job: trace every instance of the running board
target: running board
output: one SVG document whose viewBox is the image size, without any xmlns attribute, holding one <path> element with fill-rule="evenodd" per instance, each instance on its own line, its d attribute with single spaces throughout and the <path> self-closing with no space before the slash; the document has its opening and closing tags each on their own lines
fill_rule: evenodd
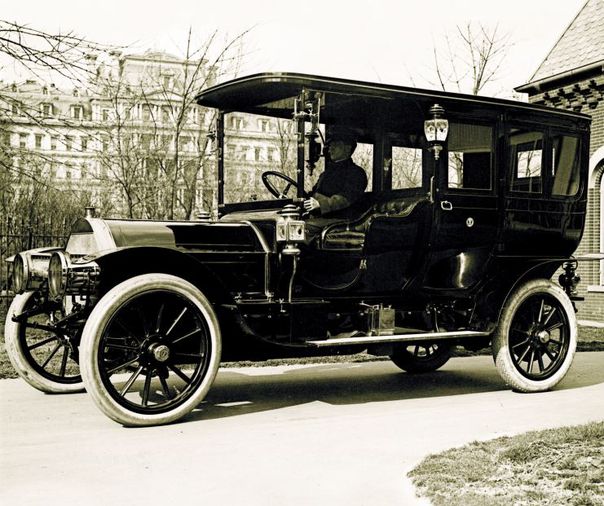
<svg viewBox="0 0 604 506">
<path fill-rule="evenodd" d="M 427 332 L 406 334 L 384 335 L 361 336 L 337 338 L 322 340 L 318 340 L 306 341 L 306 344 L 318 347 L 340 346 L 345 345 L 368 344 L 413 341 L 430 341 L 474 337 L 486 337 L 492 334 L 488 332 L 474 331 L 466 331 L 438 332 Z"/>
</svg>

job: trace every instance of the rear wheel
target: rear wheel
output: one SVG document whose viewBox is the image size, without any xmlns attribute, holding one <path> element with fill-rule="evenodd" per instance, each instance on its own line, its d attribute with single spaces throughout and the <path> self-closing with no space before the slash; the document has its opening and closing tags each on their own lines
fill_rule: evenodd
<svg viewBox="0 0 604 506">
<path fill-rule="evenodd" d="M 77 348 L 69 337 L 68 330 L 55 324 L 62 316 L 59 307 L 47 301 L 35 292 L 26 292 L 15 296 L 8 311 L 5 323 L 5 343 L 8 357 L 19 376 L 36 389 L 48 393 L 69 393 L 83 391 L 83 385 L 77 360 Z M 13 321 L 13 317 L 17 317 L 17 321 Z"/>
<path fill-rule="evenodd" d="M 132 278 L 116 286 L 104 296 L 93 310 L 84 329 L 81 348 L 82 372 L 86 388 L 97 405 L 107 416 L 120 423 L 132 426 L 158 425 L 175 421 L 193 410 L 205 397 L 216 375 L 220 363 L 221 345 L 219 326 L 211 304 L 195 286 L 180 278 L 165 274 L 147 274 Z"/>
<path fill-rule="evenodd" d="M 548 390 L 554 386 L 564 377 L 571 365 L 576 348 L 577 338 L 577 323 L 573 306 L 563 289 L 549 280 L 541 279 L 527 282 L 514 291 L 505 304 L 492 345 L 493 355 L 498 369 L 504 381 L 514 389 L 524 392 L 536 392 Z"/>
<path fill-rule="evenodd" d="M 449 359 L 451 355 L 451 345 L 443 342 L 432 342 L 430 343 L 423 343 L 404 346 L 396 349 L 390 357 L 394 364 L 403 370 L 409 373 L 422 373 L 434 371 L 443 366 Z"/>
</svg>

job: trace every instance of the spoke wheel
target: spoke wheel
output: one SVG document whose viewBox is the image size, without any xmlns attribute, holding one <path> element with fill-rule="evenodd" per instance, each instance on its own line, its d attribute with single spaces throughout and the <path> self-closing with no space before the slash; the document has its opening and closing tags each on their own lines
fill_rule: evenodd
<svg viewBox="0 0 604 506">
<path fill-rule="evenodd" d="M 407 345 L 396 349 L 394 353 L 390 357 L 394 364 L 403 370 L 409 373 L 422 373 L 435 371 L 441 367 L 449 360 L 451 351 L 451 345 L 443 342 L 421 343 L 411 345 Z"/>
<path fill-rule="evenodd" d="M 67 393 L 83 391 L 83 385 L 77 358 L 77 349 L 66 333 L 53 323 L 62 316 L 57 306 L 53 307 L 35 292 L 26 292 L 15 297 L 8 311 L 5 324 L 5 343 L 8 356 L 19 376 L 36 389 L 48 393 Z M 28 311 L 28 316 L 13 322 L 13 317 L 21 315 Z"/>
<path fill-rule="evenodd" d="M 122 424 L 136 426 L 165 424 L 180 418 L 192 410 L 203 400 L 217 372 L 220 355 L 220 336 L 218 324 L 211 304 L 197 288 L 181 278 L 164 274 L 150 274 L 135 277 L 116 286 L 104 296 L 93 310 L 84 330 L 81 349 L 83 378 L 88 391 L 99 408 L 109 417 Z"/>
<path fill-rule="evenodd" d="M 570 300 L 561 288 L 548 280 L 533 280 L 520 287 L 510 296 L 503 309 L 499 326 L 493 341 L 493 354 L 500 373 L 505 381 L 516 390 L 526 392 L 543 391 L 551 388 L 562 379 L 570 367 L 576 348 L 577 327 L 575 313 Z"/>
</svg>

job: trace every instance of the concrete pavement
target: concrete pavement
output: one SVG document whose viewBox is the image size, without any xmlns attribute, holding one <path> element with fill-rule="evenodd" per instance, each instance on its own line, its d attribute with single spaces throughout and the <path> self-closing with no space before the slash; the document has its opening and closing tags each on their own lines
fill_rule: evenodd
<svg viewBox="0 0 604 506">
<path fill-rule="evenodd" d="M 419 376 L 405 375 L 389 362 L 222 369 L 204 404 L 181 423 L 163 427 L 126 429 L 104 417 L 85 394 L 55 396 L 40 394 L 20 380 L 0 380 L 1 415 L 0 420 L 0 505 L 145 505 L 166 504 L 245 505 L 397 505 L 420 504 L 404 474 L 426 455 L 478 439 L 485 439 L 537 429 L 604 420 L 604 352 L 577 354 L 571 371 L 555 391 L 539 394 L 517 394 L 505 388 L 490 357 L 455 358 L 436 373 Z"/>
</svg>

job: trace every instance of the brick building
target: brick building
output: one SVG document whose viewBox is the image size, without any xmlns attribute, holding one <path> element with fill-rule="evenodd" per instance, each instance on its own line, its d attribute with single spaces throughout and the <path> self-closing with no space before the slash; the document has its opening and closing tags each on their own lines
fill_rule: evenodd
<svg viewBox="0 0 604 506">
<path fill-rule="evenodd" d="M 604 66 L 604 0 L 587 0 L 579 12 L 559 38 L 551 50 L 538 67 L 529 82 L 515 88 L 519 92 L 528 93 L 529 102 L 572 110 L 590 115 L 592 119 L 592 125 L 590 145 L 588 205 L 586 228 L 576 255 L 604 251 Z M 582 262 L 579 267 L 581 295 L 585 296 L 585 302 L 580 305 L 578 318 L 604 321 L 604 262 Z"/>
</svg>

